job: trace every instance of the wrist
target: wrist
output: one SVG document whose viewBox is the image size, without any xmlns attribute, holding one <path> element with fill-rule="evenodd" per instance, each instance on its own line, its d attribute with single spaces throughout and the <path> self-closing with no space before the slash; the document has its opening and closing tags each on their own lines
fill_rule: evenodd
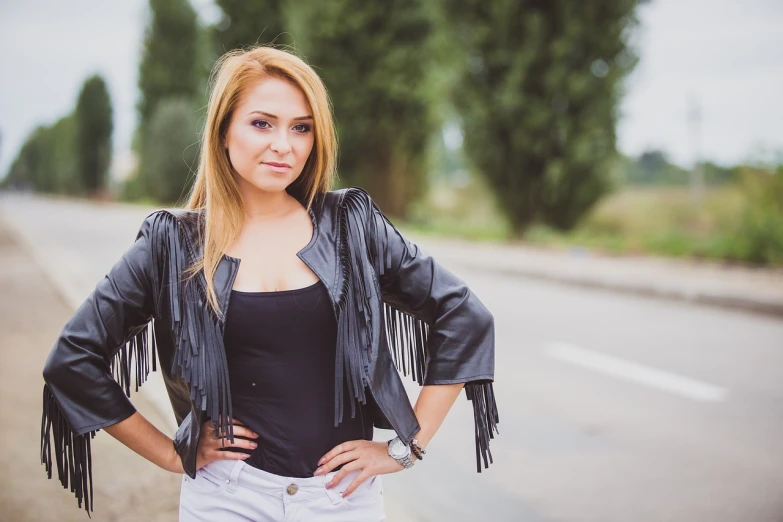
<svg viewBox="0 0 783 522">
<path fill-rule="evenodd" d="M 165 469 L 173 473 L 180 474 L 184 474 L 184 469 L 180 455 L 177 452 L 173 441 L 172 439 L 170 446 L 170 452 L 167 465 Z"/>
<path fill-rule="evenodd" d="M 388 455 L 404 468 L 407 469 L 413 466 L 418 459 L 411 450 L 410 446 L 404 444 L 399 437 L 396 437 L 387 442 L 387 451 Z"/>
<path fill-rule="evenodd" d="M 426 455 L 426 450 L 419 442 L 415 437 L 411 442 L 410 446 L 412 454 L 419 460 L 423 460 L 424 453 Z"/>
</svg>

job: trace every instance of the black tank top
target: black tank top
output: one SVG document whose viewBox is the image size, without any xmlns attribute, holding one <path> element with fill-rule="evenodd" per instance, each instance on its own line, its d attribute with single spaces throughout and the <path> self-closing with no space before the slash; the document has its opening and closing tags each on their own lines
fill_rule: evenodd
<svg viewBox="0 0 783 522">
<path fill-rule="evenodd" d="M 346 414 L 339 426 L 334 428 L 334 408 L 336 321 L 327 288 L 320 281 L 306 288 L 275 292 L 244 292 L 232 290 L 224 333 L 234 417 L 260 435 L 257 448 L 245 462 L 255 467 L 274 474 L 289 477 L 312 477 L 321 456 L 342 442 L 361 439 L 372 440 L 373 428 L 365 405 L 357 409 L 355 419 Z M 349 393 L 343 393 L 346 400 L 344 411 L 350 412 Z"/>
</svg>

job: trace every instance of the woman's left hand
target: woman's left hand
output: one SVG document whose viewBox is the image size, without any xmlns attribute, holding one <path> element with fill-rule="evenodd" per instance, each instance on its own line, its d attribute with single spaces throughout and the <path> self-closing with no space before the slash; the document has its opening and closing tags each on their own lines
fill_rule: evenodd
<svg viewBox="0 0 783 522">
<path fill-rule="evenodd" d="M 404 467 L 388 455 L 387 443 L 363 440 L 355 440 L 340 444 L 330 451 L 319 460 L 319 467 L 313 475 L 317 476 L 324 475 L 336 467 L 345 464 L 325 487 L 330 488 L 336 485 L 349 473 L 356 470 L 362 470 L 341 496 L 347 497 L 363 482 L 373 476 L 401 471 Z"/>
</svg>

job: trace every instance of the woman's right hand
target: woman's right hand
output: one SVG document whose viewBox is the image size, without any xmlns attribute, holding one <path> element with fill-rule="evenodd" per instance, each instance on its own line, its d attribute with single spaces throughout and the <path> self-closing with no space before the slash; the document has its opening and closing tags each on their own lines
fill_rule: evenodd
<svg viewBox="0 0 783 522">
<path fill-rule="evenodd" d="M 256 442 L 242 438 L 238 438 L 238 436 L 255 439 L 260 436 L 249 429 L 240 421 L 234 418 L 233 423 L 234 443 L 232 444 L 227 438 L 224 445 L 221 439 L 220 433 L 215 430 L 211 420 L 206 422 L 202 426 L 202 434 L 199 440 L 197 452 L 196 465 L 196 470 L 214 461 L 222 459 L 233 460 L 244 460 L 250 457 L 250 454 L 246 453 L 231 451 L 222 451 L 222 448 L 241 448 L 253 451 L 257 446 Z"/>
</svg>

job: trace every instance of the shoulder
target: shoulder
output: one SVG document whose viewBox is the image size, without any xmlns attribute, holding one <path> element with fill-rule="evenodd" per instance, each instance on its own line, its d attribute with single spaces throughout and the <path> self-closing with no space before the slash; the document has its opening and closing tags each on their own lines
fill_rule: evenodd
<svg viewBox="0 0 783 522">
<path fill-rule="evenodd" d="M 203 217 L 203 209 L 198 209 L 194 210 L 181 208 L 163 208 L 154 211 L 147 215 L 142 224 L 137 237 L 145 236 L 150 240 L 156 242 L 169 240 L 178 236 L 182 237 L 191 242 L 198 238 L 198 233 L 199 225 Z"/>
<path fill-rule="evenodd" d="M 375 206 L 369 193 L 361 187 L 354 186 L 331 191 L 325 193 L 325 202 L 332 207 L 340 210 L 354 213 L 359 212 L 365 214 Z"/>
</svg>

